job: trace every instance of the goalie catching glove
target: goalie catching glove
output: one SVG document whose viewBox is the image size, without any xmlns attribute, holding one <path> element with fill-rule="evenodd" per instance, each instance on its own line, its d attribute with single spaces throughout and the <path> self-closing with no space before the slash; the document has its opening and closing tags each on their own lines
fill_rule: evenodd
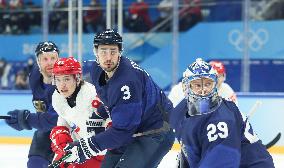
<svg viewBox="0 0 284 168">
<path fill-rule="evenodd" d="M 91 138 L 82 138 L 78 141 L 75 141 L 71 143 L 68 144 L 64 149 L 65 152 L 69 151 L 72 152 L 72 155 L 64 162 L 80 163 L 80 164 L 85 162 L 87 160 L 94 156 L 100 155 L 102 154 L 100 150 L 96 148 L 92 141 L 91 142 Z"/>
</svg>

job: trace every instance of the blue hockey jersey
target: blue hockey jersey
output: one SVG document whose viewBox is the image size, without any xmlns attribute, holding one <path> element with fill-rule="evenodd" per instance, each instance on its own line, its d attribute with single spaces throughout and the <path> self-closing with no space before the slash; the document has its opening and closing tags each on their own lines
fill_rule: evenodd
<svg viewBox="0 0 284 168">
<path fill-rule="evenodd" d="M 176 136 L 182 147 L 182 151 L 190 164 L 190 168 L 194 168 L 198 167 L 203 168 L 219 168 L 224 167 L 237 168 L 241 167 L 242 168 L 270 168 L 274 167 L 272 158 L 253 130 L 246 117 L 241 114 L 241 113 L 234 103 L 226 100 L 222 99 L 220 104 L 215 111 L 207 114 L 192 116 L 187 115 L 188 108 L 186 99 L 184 99 L 173 110 L 170 117 L 170 123 L 175 130 Z"/>
<path fill-rule="evenodd" d="M 172 110 L 172 104 L 159 87 L 154 83 L 149 74 L 139 67 L 138 65 L 127 58 L 121 57 L 119 65 L 112 77 L 106 83 L 105 76 L 106 74 L 96 62 L 93 63 L 91 71 L 91 76 L 92 82 L 96 87 L 98 96 L 107 107 L 110 112 L 110 114 L 112 121 L 112 127 L 104 132 L 98 134 L 92 138 L 92 142 L 95 142 L 100 150 L 109 149 L 115 149 L 128 144 L 133 140 L 133 134 L 140 133 L 151 130 L 157 129 L 162 127 L 167 114 L 166 113 Z"/>
<path fill-rule="evenodd" d="M 52 106 L 52 95 L 55 89 L 55 86 L 50 84 L 44 84 L 43 81 L 43 77 L 40 72 L 38 67 L 35 63 L 29 76 L 30 89 L 31 87 L 33 98 L 32 97 L 33 104 L 37 112 L 35 113 L 31 113 L 28 118 L 28 122 L 31 127 L 39 130 L 46 131 L 51 130 L 55 125 L 56 127 L 58 115 Z"/>
</svg>

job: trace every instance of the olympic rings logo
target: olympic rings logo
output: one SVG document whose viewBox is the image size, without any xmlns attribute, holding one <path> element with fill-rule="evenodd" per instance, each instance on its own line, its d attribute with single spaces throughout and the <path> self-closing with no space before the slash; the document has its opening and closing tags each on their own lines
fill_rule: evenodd
<svg viewBox="0 0 284 168">
<path fill-rule="evenodd" d="M 259 51 L 267 42 L 269 38 L 269 34 L 268 31 L 262 28 L 255 31 L 251 30 L 251 28 L 248 32 L 248 35 L 247 40 L 248 38 L 248 43 L 249 49 L 251 49 L 253 51 Z M 238 30 L 235 29 L 231 31 L 230 30 L 228 39 L 230 43 L 231 44 L 239 51 L 243 51 L 244 49 L 244 45 L 245 33 L 242 32 Z"/>
</svg>

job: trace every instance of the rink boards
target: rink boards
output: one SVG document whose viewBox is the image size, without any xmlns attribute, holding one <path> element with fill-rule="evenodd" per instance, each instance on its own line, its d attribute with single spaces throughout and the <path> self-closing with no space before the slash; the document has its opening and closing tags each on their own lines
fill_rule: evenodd
<svg viewBox="0 0 284 168">
<path fill-rule="evenodd" d="M 272 140 L 278 133 L 284 134 L 284 129 L 283 123 L 284 115 L 284 110 L 280 110 L 284 107 L 284 93 L 253 93 L 247 94 L 239 93 L 238 96 L 239 106 L 240 110 L 244 113 L 248 113 L 252 107 L 255 103 L 260 101 L 261 105 L 257 108 L 250 120 L 251 124 L 261 140 L 266 144 Z M 9 110 L 20 109 L 28 109 L 33 112 L 35 111 L 31 102 L 32 97 L 29 92 L 23 92 L 21 93 L 17 92 L 13 93 L 9 92 L 9 93 L 2 92 L 0 95 L 1 108 L 0 115 L 5 115 Z M 0 123 L 1 132 L 0 130 L 0 143 L 17 144 L 26 144 L 31 142 L 31 138 L 34 132 L 25 130 L 20 132 L 13 129 L 7 126 L 3 119 Z M 274 147 L 270 149 L 271 152 L 276 153 L 284 153 L 284 135 L 280 139 Z M 172 149 L 178 150 L 180 147 L 176 142 Z"/>
</svg>

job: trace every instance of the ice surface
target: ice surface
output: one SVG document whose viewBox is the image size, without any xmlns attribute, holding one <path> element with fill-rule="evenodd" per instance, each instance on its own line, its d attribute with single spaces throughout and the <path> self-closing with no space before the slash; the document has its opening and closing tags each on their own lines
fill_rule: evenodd
<svg viewBox="0 0 284 168">
<path fill-rule="evenodd" d="M 10 145 L 0 144 L 0 167 L 3 168 L 26 168 L 27 157 L 29 148 L 29 145 Z M 175 168 L 177 155 L 177 151 L 173 150 L 171 150 L 164 158 L 158 168 Z M 284 166 L 284 153 L 283 155 L 279 154 L 272 154 L 276 168 L 283 168 Z"/>
</svg>

